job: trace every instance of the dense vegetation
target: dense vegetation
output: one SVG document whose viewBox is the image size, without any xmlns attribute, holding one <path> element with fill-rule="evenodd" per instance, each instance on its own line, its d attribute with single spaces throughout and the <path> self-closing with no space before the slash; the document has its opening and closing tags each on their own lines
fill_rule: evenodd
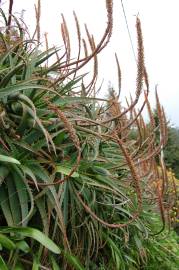
<svg viewBox="0 0 179 270">
<path fill-rule="evenodd" d="M 172 127 L 170 126 L 168 129 L 168 140 L 165 149 L 165 162 L 167 167 L 172 169 L 178 179 L 179 179 L 179 130 L 178 128 Z"/>
<path fill-rule="evenodd" d="M 77 31 L 79 49 L 77 59 L 71 59 L 70 35 L 63 15 L 61 27 L 64 44 L 64 51 L 58 48 L 48 48 L 48 42 L 46 38 L 46 49 L 42 50 L 40 46 L 40 0 L 36 9 L 37 26 L 33 39 L 29 38 L 27 31 L 22 21 L 13 16 L 8 16 L 1 10 L 1 17 L 4 27 L 1 28 L 0 41 L 0 188 L 0 269 L 5 270 L 41 269 L 112 270 L 164 269 L 177 270 L 179 266 L 179 248 L 178 237 L 171 228 L 171 224 L 177 223 L 177 181 L 166 171 L 163 155 L 163 149 L 167 141 L 167 126 L 164 112 L 156 92 L 158 123 L 157 128 L 148 98 L 149 94 L 149 84 L 144 59 L 144 51 L 140 19 L 136 20 L 138 56 L 136 87 L 136 95 L 123 107 L 119 101 L 121 86 L 121 76 L 118 58 L 116 57 L 119 84 L 118 95 L 110 90 L 108 99 L 98 99 L 96 86 L 98 67 L 97 55 L 108 43 L 112 34 L 113 16 L 113 8 L 112 1 L 106 0 L 106 4 L 108 23 L 103 36 L 97 45 L 86 27 L 86 40 L 81 37 L 80 27 L 77 16 L 74 14 Z M 91 60 L 95 63 L 91 81 L 84 75 L 78 75 L 78 71 Z M 144 106 L 148 109 L 150 124 L 146 125 L 142 116 Z M 137 110 L 139 97 L 144 99 L 141 108 Z M 156 131 L 160 134 L 156 140 Z M 135 130 L 136 136 L 131 137 Z M 12 9 L 10 4 L 10 15 Z"/>
</svg>

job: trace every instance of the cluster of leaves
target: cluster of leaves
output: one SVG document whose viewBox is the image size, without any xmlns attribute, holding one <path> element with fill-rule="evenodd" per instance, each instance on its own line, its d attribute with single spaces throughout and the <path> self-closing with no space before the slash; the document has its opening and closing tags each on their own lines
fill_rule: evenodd
<svg viewBox="0 0 179 270">
<path fill-rule="evenodd" d="M 165 163 L 167 168 L 170 169 L 174 172 L 176 177 L 179 178 L 179 170 L 178 166 L 179 156 L 179 129 L 168 124 L 168 135 L 167 143 L 164 150 Z M 159 122 L 159 118 L 156 108 L 153 113 L 154 113 L 154 118 L 156 127 L 158 126 Z M 160 135 L 158 131 L 156 131 L 156 136 L 158 141 Z"/>
<path fill-rule="evenodd" d="M 56 48 L 47 49 L 41 52 L 36 41 L 27 38 L 20 22 L 14 17 L 12 30 L 4 13 L 1 9 L 1 16 L 4 20 L 5 31 L 1 32 L 0 79 L 0 241 L 1 254 L 0 259 L 0 269 L 54 269 L 74 269 L 78 270 L 89 269 L 114 270 L 141 269 L 155 269 L 157 263 L 167 270 L 172 259 L 173 269 L 178 269 L 178 242 L 173 238 L 172 246 L 169 238 L 163 239 L 168 231 L 168 213 L 174 202 L 171 198 L 172 192 L 168 188 L 165 175 L 165 167 L 161 165 L 161 177 L 154 158 L 159 155 L 162 165 L 163 161 L 160 152 L 166 142 L 166 130 L 164 112 L 157 97 L 158 104 L 160 141 L 156 143 L 154 120 L 148 99 L 148 82 L 144 61 L 142 37 L 140 22 L 137 17 L 138 53 L 138 68 L 136 98 L 127 103 L 126 108 L 122 108 L 115 93 L 110 92 L 109 99 L 103 100 L 96 97 L 95 85 L 97 74 L 97 55 L 109 41 L 112 29 L 112 1 L 106 1 L 108 16 L 107 28 L 101 41 L 97 46 L 86 27 L 91 54 L 85 50 L 85 57 L 80 59 L 80 50 L 76 62 L 71 61 L 69 35 L 66 23 L 63 16 L 62 31 L 65 53 Z M 78 76 L 77 71 L 91 59 L 94 59 L 95 66 L 92 81 L 85 86 L 84 76 Z M 135 107 L 142 93 L 144 80 L 147 89 L 142 107 L 138 112 Z M 146 104 L 151 121 L 151 126 L 146 127 L 141 112 Z M 39 12 L 36 8 L 37 26 L 37 35 L 39 38 Z M 81 39 L 78 21 L 75 14 L 79 44 Z M 135 139 L 131 139 L 131 133 L 135 130 L 137 135 Z M 120 68 L 116 57 L 117 62 L 120 88 Z M 58 57 L 52 64 L 48 64 L 54 56 Z"/>
<path fill-rule="evenodd" d="M 179 177 L 179 170 L 178 166 L 179 158 L 179 132 L 178 128 L 170 127 L 168 129 L 168 138 L 167 145 L 166 145 L 164 153 L 165 153 L 165 159 L 166 165 L 167 167 L 172 169 L 178 179 Z"/>
</svg>

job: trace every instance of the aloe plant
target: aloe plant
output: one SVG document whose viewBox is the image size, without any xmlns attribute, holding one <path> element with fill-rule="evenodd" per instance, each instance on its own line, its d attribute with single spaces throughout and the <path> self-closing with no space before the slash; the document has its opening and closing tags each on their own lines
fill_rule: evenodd
<svg viewBox="0 0 179 270">
<path fill-rule="evenodd" d="M 138 51 L 138 69 L 136 97 L 123 108 L 119 103 L 118 97 L 113 91 L 109 91 L 109 97 L 105 99 L 97 98 L 95 84 L 97 76 L 97 55 L 109 42 L 112 29 L 112 1 L 107 1 L 108 25 L 101 42 L 97 45 L 87 29 L 87 37 L 92 53 L 80 58 L 81 39 L 78 19 L 75 15 L 79 44 L 79 53 L 76 61 L 71 59 L 69 33 L 64 17 L 62 25 L 65 53 L 57 48 L 47 48 L 42 51 L 37 41 L 27 37 L 19 20 L 13 16 L 9 30 L 1 32 L 0 79 L 0 121 L 1 125 L 0 136 L 0 242 L 3 251 L 0 257 L 1 269 L 25 269 L 46 269 L 125 269 L 146 269 L 165 258 L 173 260 L 173 267 L 177 266 L 177 254 L 166 247 L 168 242 L 163 240 L 168 228 L 167 218 L 168 210 L 174 203 L 171 186 L 168 186 L 165 168 L 160 152 L 166 142 L 167 130 L 164 112 L 157 96 L 157 109 L 159 117 L 159 125 L 155 127 L 148 97 L 148 91 L 144 95 L 143 105 L 139 112 L 136 111 L 136 105 L 142 93 L 143 80 L 148 90 L 148 80 L 145 65 L 140 21 L 137 17 Z M 79 75 L 78 71 L 92 59 L 94 59 L 95 67 L 91 82 L 85 83 L 86 75 Z M 148 109 L 150 124 L 146 125 L 142 117 L 142 110 L 145 105 Z M 155 140 L 156 128 L 160 135 L 160 142 Z M 159 156 L 161 168 L 156 167 L 155 160 Z M 1 9 L 1 15 L 7 27 L 7 19 Z M 179 246 L 175 240 L 173 244 L 174 249 Z M 39 38 L 39 24 L 37 34 Z M 37 18 L 39 14 L 36 8 Z"/>
</svg>

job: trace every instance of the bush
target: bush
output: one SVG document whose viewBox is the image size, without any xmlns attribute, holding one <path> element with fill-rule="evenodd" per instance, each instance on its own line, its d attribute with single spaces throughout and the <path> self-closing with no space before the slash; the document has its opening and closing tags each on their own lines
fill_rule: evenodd
<svg viewBox="0 0 179 270">
<path fill-rule="evenodd" d="M 169 211 L 176 201 L 171 201 L 173 189 L 168 189 L 165 167 L 158 168 L 154 158 L 160 154 L 160 150 L 166 142 L 166 126 L 164 113 L 157 97 L 159 117 L 160 142 L 156 142 L 154 122 L 148 99 L 148 80 L 145 66 L 142 36 L 140 21 L 137 17 L 138 63 L 137 86 L 135 99 L 125 109 L 120 105 L 117 96 L 111 91 L 108 99 L 101 99 L 96 96 L 95 85 L 97 74 L 97 54 L 108 44 L 112 30 L 112 1 L 107 1 L 108 24 L 102 40 L 97 46 L 87 30 L 87 37 L 92 53 L 80 58 L 80 53 L 76 61 L 71 60 L 70 53 L 69 35 L 65 19 L 63 19 L 62 30 L 65 52 L 61 52 L 57 47 L 40 51 L 39 43 L 26 37 L 21 23 L 14 16 L 11 25 L 1 9 L 1 15 L 4 20 L 5 31 L 1 32 L 0 79 L 1 128 L 0 133 L 0 218 L 1 222 L 0 233 L 0 246 L 2 250 L 0 257 L 1 269 L 88 269 L 146 269 L 164 261 L 167 267 L 172 258 L 173 267 L 177 268 L 177 253 L 178 243 L 174 239 L 171 246 L 168 238 L 162 238 L 167 234 Z M 142 109 L 138 114 L 136 107 L 139 97 L 143 95 L 143 80 L 147 89 L 144 95 L 145 100 L 143 104 L 147 106 L 151 122 L 151 126 L 146 126 L 142 117 Z M 85 77 L 78 74 L 78 70 L 88 63 L 90 59 L 94 59 L 95 67 L 91 82 L 85 83 Z M 78 37 L 81 43 L 78 20 L 75 14 Z M 39 41 L 39 26 L 37 21 L 37 40 Z M 36 8 L 36 17 L 39 18 L 39 10 Z M 130 138 L 135 129 L 136 137 Z M 55 55 L 57 58 L 52 64 Z"/>
</svg>

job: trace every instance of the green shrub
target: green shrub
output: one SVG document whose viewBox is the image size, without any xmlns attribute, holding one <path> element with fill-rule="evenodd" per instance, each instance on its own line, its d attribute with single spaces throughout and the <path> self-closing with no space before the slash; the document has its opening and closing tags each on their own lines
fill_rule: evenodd
<svg viewBox="0 0 179 270">
<path fill-rule="evenodd" d="M 64 55 L 57 47 L 40 51 L 40 46 L 35 40 L 27 38 L 19 21 L 14 17 L 10 26 L 2 9 L 1 16 L 4 20 L 5 31 L 1 33 L 0 77 L 0 199 L 0 247 L 2 251 L 0 257 L 0 269 L 75 269 L 80 270 L 111 269 L 154 269 L 157 262 L 161 265 L 165 261 L 162 269 L 167 268 L 172 259 L 173 269 L 177 268 L 177 255 L 178 241 L 175 234 L 168 236 L 167 212 L 174 202 L 168 190 L 164 167 L 160 167 L 163 173 L 160 179 L 154 156 L 160 155 L 160 148 L 166 141 L 164 113 L 158 100 L 160 142 L 156 142 L 152 128 L 145 125 L 141 113 L 137 114 L 135 107 L 142 92 L 143 80 L 148 88 L 147 76 L 145 66 L 140 22 L 137 17 L 138 53 L 138 68 L 136 98 L 126 108 L 122 108 L 115 94 L 111 92 L 108 99 L 99 99 L 95 93 L 97 55 L 109 42 L 112 29 L 112 1 L 107 1 L 108 22 L 106 31 L 99 45 L 95 45 L 94 39 L 88 34 L 88 41 L 92 50 L 91 55 L 80 58 L 75 62 L 71 60 L 68 30 L 63 18 L 62 32 L 66 50 Z M 91 58 L 95 60 L 95 71 L 91 82 L 85 85 L 85 76 L 78 75 L 77 70 L 88 63 Z M 145 97 L 152 124 L 153 120 L 150 107 L 146 93 Z M 37 37 L 39 37 L 39 27 L 37 27 Z M 76 23 L 78 28 L 78 20 L 75 16 Z M 58 56 L 53 63 L 54 56 Z M 131 137 L 135 129 L 135 136 Z M 37 9 L 37 19 L 39 14 Z"/>
</svg>

